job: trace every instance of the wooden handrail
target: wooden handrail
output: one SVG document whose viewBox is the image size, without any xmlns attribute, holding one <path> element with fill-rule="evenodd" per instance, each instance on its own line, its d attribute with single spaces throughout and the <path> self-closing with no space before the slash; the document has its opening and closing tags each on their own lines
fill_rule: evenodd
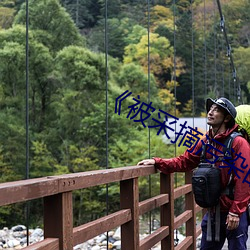
<svg viewBox="0 0 250 250">
<path fill-rule="evenodd" d="M 152 247 L 157 243 L 161 241 L 161 250 L 184 249 L 196 249 L 196 238 L 201 231 L 200 227 L 196 227 L 196 214 L 201 210 L 194 202 L 190 181 L 191 173 L 186 173 L 186 184 L 181 187 L 174 189 L 174 183 L 173 174 L 167 175 L 160 173 L 160 194 L 143 201 L 139 202 L 139 185 L 138 178 L 142 176 L 148 176 L 158 173 L 153 166 L 130 166 L 120 168 L 100 170 L 70 174 L 31 179 L 5 183 L 0 184 L 0 206 L 22 202 L 40 198 L 44 198 L 44 240 L 22 249 L 53 250 L 72 250 L 75 245 L 82 243 L 96 236 L 111 230 L 117 227 L 121 226 L 121 239 L 122 249 L 137 250 L 146 250 Z M 72 191 L 111 183 L 113 182 L 120 182 L 120 210 L 98 219 L 73 228 L 73 212 Z M 139 239 L 139 216 L 151 211 L 159 206 L 161 217 L 161 225 L 157 230 L 142 240 Z M 184 224 L 186 224 L 186 238 L 176 247 L 174 247 L 174 230 Z M 174 200 L 181 196 L 185 196 L 185 203 L 186 211 L 174 218 Z"/>
<path fill-rule="evenodd" d="M 131 166 L 105 170 L 100 170 L 61 175 L 57 176 L 51 176 L 40 178 L 36 178 L 27 180 L 23 180 L 5 183 L 0 183 L 0 206 L 41 198 L 69 191 L 77 190 L 110 183 L 117 182 L 124 180 L 136 178 L 142 176 L 147 176 L 156 173 L 155 167 L 151 166 Z"/>
</svg>

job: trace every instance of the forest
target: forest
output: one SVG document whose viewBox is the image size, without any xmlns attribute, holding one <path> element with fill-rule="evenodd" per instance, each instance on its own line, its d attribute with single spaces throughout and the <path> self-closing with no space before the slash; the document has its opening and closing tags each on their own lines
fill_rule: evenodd
<svg viewBox="0 0 250 250">
<path fill-rule="evenodd" d="M 0 183 L 31 178 L 135 165 L 142 159 L 157 156 L 166 158 L 181 154 L 187 148 L 183 145 L 179 146 L 163 139 L 167 134 L 153 123 L 159 115 L 155 110 L 160 110 L 173 117 L 205 117 L 205 98 L 228 97 L 236 105 L 250 102 L 250 2 L 246 0 L 221 0 L 224 20 L 220 18 L 217 1 L 213 0 L 151 0 L 146 1 L 138 0 L 2 0 L 0 5 Z M 107 186 L 74 192 L 74 213 L 75 225 L 97 218 L 107 211 Z M 20 205 L 0 207 L 0 227 L 15 225 L 25 220 L 25 203 Z M 159 183 L 157 177 L 149 181 L 146 177 L 140 180 L 140 199 L 145 199 L 150 193 L 158 193 Z M 42 226 L 42 200 L 30 202 L 30 224 Z M 115 211 L 119 206 L 118 184 L 114 183 L 108 187 L 109 211 Z M 120 112 L 115 112 L 117 98 L 130 93 L 120 104 Z M 144 104 L 144 118 L 140 117 L 135 102 Z M 228 48 L 222 29 L 222 21 L 225 21 L 228 40 L 231 48 Z M 236 72 L 233 71 L 229 58 L 229 53 L 233 58 Z M 182 178 L 176 176 L 176 185 L 182 185 Z M 152 121 L 146 120 L 152 114 Z"/>
</svg>

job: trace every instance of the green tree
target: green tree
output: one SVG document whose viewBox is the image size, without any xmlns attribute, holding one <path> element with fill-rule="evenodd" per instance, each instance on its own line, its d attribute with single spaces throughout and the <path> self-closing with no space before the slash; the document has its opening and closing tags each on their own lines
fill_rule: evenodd
<svg viewBox="0 0 250 250">
<path fill-rule="evenodd" d="M 173 48 L 165 37 L 161 37 L 157 34 L 151 33 L 149 37 L 150 39 L 150 71 L 157 77 L 158 83 L 160 87 L 164 86 L 166 80 L 166 74 L 170 81 L 174 66 L 173 57 Z M 128 45 L 125 49 L 124 64 L 133 62 L 138 64 L 142 66 L 146 73 L 148 68 L 148 36 L 142 36 L 140 42 L 136 44 L 132 44 Z M 183 64 L 180 59 L 178 62 L 178 67 L 176 70 L 176 74 L 177 76 L 182 72 Z"/>
<path fill-rule="evenodd" d="M 144 1 L 142 0 L 124 0 L 118 1 L 114 0 L 110 0 L 107 2 L 107 6 L 108 12 L 107 11 L 108 18 L 122 18 L 127 17 L 136 21 L 139 22 L 143 19 L 145 11 L 146 11 L 147 7 Z M 104 0 L 98 0 L 101 6 L 101 12 L 103 16 L 104 18 L 106 14 L 106 4 L 105 6 L 106 1 Z"/>
<path fill-rule="evenodd" d="M 1 152 L 2 156 L 3 154 L 3 159 L 1 171 L 1 182 L 11 181 L 23 179 L 25 178 L 25 147 L 25 131 L 24 120 L 14 112 L 16 114 L 13 114 L 13 108 L 9 107 L 11 108 L 3 109 L 0 115 L 1 120 L 0 125 L 0 130 Z"/>
<path fill-rule="evenodd" d="M 232 34 L 232 41 L 233 45 L 238 47 L 239 46 L 241 41 L 243 46 L 248 46 L 249 44 L 247 41 L 249 37 L 249 33 L 247 30 L 247 26 L 249 29 L 249 17 L 250 5 L 249 1 L 245 0 L 234 1 L 230 0 L 227 4 L 222 5 L 224 15 L 226 20 L 226 25 L 227 31 L 231 36 Z M 243 33 L 247 31 L 245 34 Z"/>
<path fill-rule="evenodd" d="M 98 0 L 87 0 L 83 1 L 69 0 L 60 0 L 61 4 L 65 7 L 70 14 L 76 25 L 79 29 L 87 30 L 87 29 L 91 28 L 97 24 L 100 17 L 101 5 Z"/>
<path fill-rule="evenodd" d="M 154 76 L 151 73 L 150 78 L 151 79 L 148 79 L 148 75 L 144 72 L 141 66 L 133 63 L 128 63 L 130 64 L 125 64 L 121 66 L 118 77 L 117 78 L 117 84 L 123 88 L 123 89 L 127 89 L 131 91 L 136 95 L 140 95 L 140 99 L 145 102 L 147 102 L 149 97 L 148 92 L 148 85 L 150 82 L 150 95 L 151 97 L 154 101 L 154 106 L 155 108 L 160 107 L 162 103 L 157 99 L 158 91 L 158 90 Z"/>
<path fill-rule="evenodd" d="M 53 73 L 53 77 L 56 81 L 57 91 L 52 97 L 54 101 L 51 105 L 51 108 L 55 111 L 53 121 L 48 129 L 49 133 L 44 137 L 50 142 L 48 142 L 50 150 L 59 149 L 58 154 L 58 160 L 62 157 L 60 152 L 64 152 L 65 156 L 62 156 L 66 159 L 68 154 L 70 145 L 75 145 L 79 148 L 86 146 L 100 146 L 99 142 L 105 145 L 104 141 L 105 127 L 102 125 L 105 124 L 105 89 L 102 77 L 105 73 L 104 59 L 103 55 L 95 54 L 86 49 L 74 46 L 70 46 L 60 51 L 55 59 L 55 68 Z M 88 120 L 93 118 L 97 121 L 96 127 L 99 133 L 95 130 L 93 136 L 99 140 L 93 143 L 94 140 L 88 132 L 89 127 L 91 130 L 93 127 Z M 52 140 L 51 134 L 54 134 L 54 139 Z M 101 114 L 102 119 L 99 118 Z"/>
<path fill-rule="evenodd" d="M 66 46 L 73 45 L 84 45 L 84 41 L 73 21 L 70 16 L 62 6 L 60 5 L 58 0 L 42 0 L 38 2 L 34 0 L 30 0 L 29 3 L 29 18 L 30 22 L 29 27 L 30 30 L 36 31 L 36 39 L 47 47 L 54 52 L 58 51 L 62 49 Z M 26 7 L 24 3 L 15 18 L 14 25 L 19 24 L 26 25 Z"/>
<path fill-rule="evenodd" d="M 45 114 L 49 106 L 51 93 L 56 90 L 53 87 L 52 81 L 50 77 L 52 69 L 52 58 L 49 49 L 35 39 L 34 33 L 30 30 L 29 49 L 30 54 L 29 59 L 29 83 L 31 91 L 30 90 L 31 108 L 31 124 L 36 131 L 41 131 L 44 125 L 47 122 Z M 25 27 L 17 25 L 12 28 L 1 32 L 0 33 L 0 41 L 2 41 L 2 49 L 0 53 L 1 61 L 2 65 L 1 69 L 2 75 L 2 80 L 6 96 L 15 96 L 18 98 L 17 103 L 13 103 L 17 108 L 20 104 L 19 110 L 24 111 L 24 98 L 22 103 L 19 98 L 23 98 L 25 95 L 25 69 L 26 65 L 25 60 Z M 15 101 L 14 97 L 11 101 Z"/>
<path fill-rule="evenodd" d="M 25 108 L 25 98 L 24 100 L 25 93 L 23 87 L 23 83 L 25 82 L 24 73 L 24 62 L 25 60 L 24 47 L 16 42 L 4 42 L 0 48 L 0 73 L 1 93 L 0 104 L 1 110 L 0 114 L 1 118 L 0 127 L 0 139 L 2 143 L 2 148 L 4 155 L 4 164 L 16 174 L 12 175 L 8 175 L 9 171 L 6 170 L 5 174 L 6 174 L 5 180 L 12 180 L 24 178 L 25 174 L 25 121 Z M 1 31 L 0 36 L 1 38 L 1 33 L 5 31 Z"/>
<path fill-rule="evenodd" d="M 133 20 L 126 17 L 121 19 L 115 18 L 110 18 L 106 20 L 107 24 L 107 28 L 106 32 L 107 34 L 107 38 L 106 45 L 103 39 L 105 30 L 105 19 L 101 19 L 97 26 L 92 29 L 87 35 L 88 45 L 89 48 L 94 51 L 99 51 L 104 53 L 106 50 L 109 55 L 115 58 L 117 58 L 121 61 L 124 54 L 124 49 L 128 44 L 127 38 L 130 34 L 135 23 Z"/>
<path fill-rule="evenodd" d="M 238 76 L 240 76 L 241 77 L 237 79 L 237 84 L 239 84 L 240 83 L 242 88 L 244 91 L 244 93 L 243 93 L 245 96 L 243 100 L 246 104 L 247 103 L 250 101 L 249 92 L 250 94 L 250 77 L 249 66 L 250 68 L 248 57 L 249 59 L 250 53 L 250 48 L 238 47 L 240 48 L 235 49 L 235 54 L 234 52 L 235 58 L 235 62 L 238 74 Z"/>
<path fill-rule="evenodd" d="M 33 141 L 32 143 L 31 150 L 33 152 L 33 156 L 30 162 L 30 177 L 33 178 L 42 177 L 46 176 L 53 175 L 55 174 L 55 170 L 54 168 L 56 164 L 56 161 L 48 150 L 47 147 L 44 142 Z"/>
</svg>

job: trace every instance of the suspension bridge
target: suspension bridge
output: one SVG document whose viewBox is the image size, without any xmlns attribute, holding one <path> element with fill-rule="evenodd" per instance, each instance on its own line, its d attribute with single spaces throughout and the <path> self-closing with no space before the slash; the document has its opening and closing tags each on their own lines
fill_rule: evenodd
<svg viewBox="0 0 250 250">
<path fill-rule="evenodd" d="M 23 248 L 26 250 L 54 250 L 58 249 L 65 250 L 72 250 L 74 246 L 117 227 L 121 227 L 121 249 L 138 250 L 149 249 L 159 242 L 161 242 L 161 249 L 196 249 L 196 239 L 201 234 L 201 229 L 196 222 L 196 214 L 202 209 L 195 204 L 190 183 L 191 173 L 187 173 L 185 179 L 187 183 L 183 186 L 175 189 L 173 174 L 167 175 L 159 174 L 160 188 L 160 193 L 156 196 L 139 202 L 139 192 L 138 177 L 147 176 L 157 174 L 154 166 L 131 166 L 113 169 L 101 170 L 80 173 L 32 179 L 0 184 L 0 206 L 38 199 L 43 199 L 44 220 L 44 240 Z M 111 183 L 118 182 L 120 187 L 120 210 L 88 223 L 73 228 L 73 214 L 72 191 Z M 139 240 L 139 216 L 160 207 L 160 227 L 143 240 Z M 174 200 L 181 196 L 185 196 L 185 211 L 177 217 L 174 216 Z M 185 223 L 186 231 L 185 239 L 175 247 L 175 230 Z"/>
<path fill-rule="evenodd" d="M 27 20 L 26 47 L 26 86 L 27 90 L 26 107 L 26 136 L 27 141 L 26 150 L 27 163 L 26 168 L 26 179 L 18 181 L 2 183 L 0 185 L 0 206 L 3 206 L 27 202 L 42 198 L 43 212 L 44 240 L 28 246 L 22 249 L 29 250 L 71 250 L 77 245 L 119 227 L 121 228 L 121 249 L 126 250 L 147 250 L 153 248 L 156 244 L 160 244 L 162 250 L 172 250 L 197 249 L 197 243 L 201 233 L 201 229 L 198 219 L 207 211 L 196 204 L 193 197 L 191 181 L 192 173 L 190 172 L 185 173 L 185 182 L 183 186 L 175 187 L 175 178 L 174 174 L 165 175 L 157 172 L 154 166 L 126 166 L 113 169 L 109 169 L 108 162 L 108 114 L 106 117 L 106 147 L 107 151 L 106 164 L 106 169 L 38 178 L 29 178 L 29 95 L 28 91 L 29 87 L 29 63 L 28 59 L 29 47 L 28 21 Z M 106 215 L 90 222 L 74 227 L 74 211 L 73 193 L 74 191 L 111 184 L 112 183 L 118 183 L 120 189 L 119 193 L 120 199 L 120 209 L 112 213 L 107 212 Z M 220 18 L 220 27 L 226 43 L 227 51 L 227 56 L 229 60 L 236 91 L 236 97 L 239 103 L 242 103 L 241 88 L 237 75 L 231 48 L 228 37 L 224 18 L 219 0 L 217 2 Z M 159 209 L 160 213 L 159 227 L 150 233 L 147 237 L 140 239 L 139 235 L 140 229 L 140 217 L 151 212 L 155 209 Z M 140 200 L 139 187 L 139 178 L 144 177 L 149 177 L 156 175 L 160 184 L 160 191 L 156 196 L 152 196 L 145 200 Z M 177 216 L 175 214 L 175 202 L 179 197 L 183 197 L 184 211 Z M 184 239 L 176 245 L 176 230 L 181 227 L 185 228 Z M 150 46 L 148 46 L 148 70 L 148 75 L 150 75 Z M 192 99 L 195 99 L 194 91 L 195 87 L 193 79 L 194 71 L 192 71 Z M 174 53 L 174 73 L 173 78 L 176 83 L 176 56 Z M 108 74 L 106 71 L 106 95 L 108 96 Z M 107 46 L 105 56 L 107 67 L 108 61 L 108 47 Z M 192 58 L 194 55 L 194 44 L 192 41 Z M 148 84 L 149 101 L 150 99 L 150 81 Z M 148 15 L 148 25 L 150 25 L 150 16 Z M 29 13 L 27 0 L 27 18 Z M 226 242 L 223 249 L 227 249 L 227 242 Z M 151 156 L 149 143 L 149 157 Z M 108 108 L 108 98 L 107 99 L 106 106 Z M 248 246 L 250 250 L 250 243 L 248 240 Z M 176 96 L 176 86 L 174 91 Z M 105 6 L 107 9 L 107 0 Z"/>
<path fill-rule="evenodd" d="M 206 212 L 195 203 L 192 191 L 191 179 L 192 173 L 190 172 L 185 174 L 185 185 L 174 189 L 174 174 L 167 175 L 158 173 L 153 166 L 128 166 L 114 169 L 91 171 L 87 172 L 54 176 L 24 180 L 0 184 L 0 206 L 30 201 L 37 199 L 43 199 L 43 204 L 44 240 L 30 245 L 24 248 L 26 250 L 71 250 L 75 246 L 116 228 L 121 226 L 121 249 L 138 250 L 147 250 L 160 243 L 162 250 L 171 250 L 198 249 L 197 240 L 201 233 L 201 228 L 199 223 L 197 223 L 197 214 Z M 73 227 L 73 212 L 72 191 L 113 183 L 118 181 L 120 188 L 120 210 L 76 227 Z M 139 188 L 138 177 L 159 174 L 160 190 L 159 194 L 146 200 L 139 201 Z M 140 216 L 157 208 L 160 209 L 160 226 L 145 238 L 140 241 L 139 237 L 140 225 L 139 220 Z M 185 211 L 176 217 L 174 214 L 174 201 L 182 196 L 184 197 Z M 175 230 L 182 226 L 185 226 L 185 237 L 180 243 L 176 245 Z M 227 242 L 226 242 L 223 249 L 227 249 Z"/>
</svg>

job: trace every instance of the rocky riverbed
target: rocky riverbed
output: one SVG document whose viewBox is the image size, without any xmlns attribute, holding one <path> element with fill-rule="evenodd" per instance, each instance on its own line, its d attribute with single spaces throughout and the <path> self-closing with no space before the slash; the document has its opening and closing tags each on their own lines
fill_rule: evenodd
<svg viewBox="0 0 250 250">
<path fill-rule="evenodd" d="M 117 250 L 121 249 L 121 237 L 120 228 L 113 231 L 109 231 L 107 237 L 107 234 L 102 234 L 82 244 L 80 244 L 74 247 L 74 250 L 101 250 L 108 249 Z M 0 249 L 6 249 L 10 250 L 21 249 L 27 246 L 27 228 L 23 225 L 18 225 L 9 229 L 6 227 L 0 230 Z M 29 229 L 29 243 L 30 245 L 34 243 L 38 242 L 44 239 L 43 229 L 39 228 L 34 229 Z M 161 250 L 160 243 L 152 248 L 152 250 Z M 179 243 L 185 236 L 179 235 Z M 141 239 L 147 236 L 147 234 L 139 235 Z"/>
<path fill-rule="evenodd" d="M 21 225 L 17 225 L 9 229 L 5 227 L 1 230 L 0 231 L 0 249 L 10 249 L 8 250 L 15 249 L 21 249 L 27 246 L 27 231 L 25 226 Z M 29 230 L 29 242 L 31 243 L 35 243 L 41 241 L 43 238 L 43 230 L 39 228 L 35 228 L 37 229 L 33 229 Z"/>
</svg>

